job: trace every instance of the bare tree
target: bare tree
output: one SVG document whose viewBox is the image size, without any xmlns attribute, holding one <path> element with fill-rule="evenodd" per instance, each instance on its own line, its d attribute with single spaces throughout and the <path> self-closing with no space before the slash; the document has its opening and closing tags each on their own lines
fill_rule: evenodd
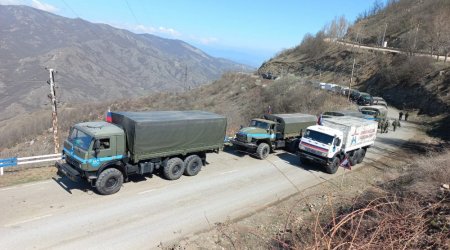
<svg viewBox="0 0 450 250">
<path fill-rule="evenodd" d="M 349 21 L 344 17 L 346 16 L 341 16 L 339 17 L 335 17 L 330 23 L 325 26 L 323 30 L 325 31 L 326 36 L 327 36 L 334 41 L 344 38 L 346 34 L 349 27 Z"/>
<path fill-rule="evenodd" d="M 382 10 L 383 10 L 384 6 L 383 7 L 383 2 L 379 0 L 375 0 L 373 4 L 371 9 L 369 11 L 369 15 L 374 15 L 378 13 Z"/>
</svg>

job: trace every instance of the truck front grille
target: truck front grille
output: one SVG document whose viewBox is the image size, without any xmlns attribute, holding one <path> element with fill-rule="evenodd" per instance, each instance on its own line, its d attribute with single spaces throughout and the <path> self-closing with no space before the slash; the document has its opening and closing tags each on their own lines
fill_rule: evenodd
<svg viewBox="0 0 450 250">
<path fill-rule="evenodd" d="M 81 166 L 81 162 L 80 162 L 77 160 L 67 155 L 65 157 L 66 162 L 71 165 L 77 168 L 80 168 Z"/>
</svg>

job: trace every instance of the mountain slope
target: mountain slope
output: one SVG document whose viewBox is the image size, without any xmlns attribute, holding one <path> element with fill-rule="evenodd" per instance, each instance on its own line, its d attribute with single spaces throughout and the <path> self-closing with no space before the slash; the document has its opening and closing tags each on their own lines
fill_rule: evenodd
<svg viewBox="0 0 450 250">
<path fill-rule="evenodd" d="M 10 117 L 18 112 L 32 110 L 47 103 L 48 86 L 44 83 L 48 78 L 48 72 L 43 68 L 47 67 L 57 69 L 56 81 L 60 86 L 58 92 L 60 101 L 71 103 L 75 102 L 100 101 L 107 99 L 136 97 L 152 91 L 163 90 L 179 90 L 200 85 L 219 78 L 223 72 L 235 69 L 249 69 L 249 67 L 223 59 L 211 57 L 200 50 L 182 41 L 161 38 L 150 34 L 136 34 L 103 24 L 95 24 L 79 19 L 69 19 L 25 6 L 0 6 L 0 59 L 0 110 L 0 114 L 3 119 Z"/>
<path fill-rule="evenodd" d="M 365 17 L 350 26 L 347 33 L 340 39 L 346 42 L 355 42 L 357 35 L 362 45 L 380 44 L 377 37 L 381 33 L 374 27 L 385 27 L 386 22 L 389 22 L 385 36 L 395 48 L 407 52 L 403 54 L 364 49 L 359 49 L 358 45 L 353 46 L 346 46 L 335 42 L 332 36 L 326 30 L 318 32 L 315 36 L 309 35 L 296 47 L 283 51 L 273 58 L 263 64 L 259 69 L 259 73 L 271 72 L 277 75 L 288 73 L 304 76 L 314 81 L 331 82 L 349 87 L 354 61 L 353 82 L 351 87 L 357 89 L 368 92 L 376 96 L 381 96 L 400 110 L 416 110 L 420 114 L 426 114 L 438 118 L 448 117 L 446 122 L 442 122 L 436 127 L 437 135 L 443 138 L 450 139 L 450 132 L 447 128 L 450 117 L 450 62 L 436 61 L 436 55 L 432 58 L 423 54 L 430 50 L 434 55 L 448 53 L 450 49 L 450 36 L 447 40 L 439 42 L 437 47 L 430 48 L 429 39 L 439 39 L 450 34 L 450 22 L 440 23 L 442 13 L 447 13 L 446 18 L 450 15 L 449 1 L 437 0 L 422 1 L 418 0 L 397 0 Z M 435 30 L 440 30 L 439 37 L 433 36 Z M 426 21 L 426 17 L 434 18 Z"/>
</svg>

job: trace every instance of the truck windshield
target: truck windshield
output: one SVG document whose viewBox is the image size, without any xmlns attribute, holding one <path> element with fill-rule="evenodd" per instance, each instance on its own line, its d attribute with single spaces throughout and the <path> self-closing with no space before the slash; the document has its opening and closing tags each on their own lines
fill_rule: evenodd
<svg viewBox="0 0 450 250">
<path fill-rule="evenodd" d="M 333 141 L 334 137 L 329 135 L 318 132 L 317 131 L 307 130 L 303 137 L 316 141 L 326 144 L 331 145 Z"/>
<path fill-rule="evenodd" d="M 360 112 L 366 115 L 373 115 L 374 116 L 378 114 L 378 112 L 371 110 L 363 110 Z"/>
<path fill-rule="evenodd" d="M 270 128 L 268 123 L 260 121 L 254 120 L 252 120 L 250 125 L 251 127 L 255 127 L 263 129 L 267 129 L 266 130 Z"/>
<path fill-rule="evenodd" d="M 70 142 L 75 146 L 77 146 L 83 149 L 84 150 L 88 150 L 92 140 L 92 137 L 81 131 L 75 128 L 73 128 L 69 136 L 69 142 Z"/>
</svg>

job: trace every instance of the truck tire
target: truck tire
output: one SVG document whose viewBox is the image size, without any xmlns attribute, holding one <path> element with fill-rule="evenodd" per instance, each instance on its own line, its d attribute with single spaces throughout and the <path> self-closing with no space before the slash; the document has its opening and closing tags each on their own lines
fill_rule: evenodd
<svg viewBox="0 0 450 250">
<path fill-rule="evenodd" d="M 299 146 L 300 140 L 298 139 L 296 139 L 292 141 L 289 144 L 289 151 L 292 153 L 297 153 L 295 152 L 299 151 Z"/>
<path fill-rule="evenodd" d="M 258 158 L 263 159 L 267 158 L 270 152 L 270 148 L 268 144 L 264 143 L 260 143 L 258 146 L 256 151 Z"/>
<path fill-rule="evenodd" d="M 340 161 L 338 157 L 334 156 L 332 161 L 329 165 L 325 166 L 325 169 L 327 173 L 332 174 L 336 173 L 340 165 Z"/>
<path fill-rule="evenodd" d="M 359 152 L 360 151 L 356 150 L 354 151 L 350 154 L 348 158 L 350 165 L 351 166 L 355 166 L 358 162 Z"/>
<path fill-rule="evenodd" d="M 366 150 L 362 148 L 357 151 L 359 151 L 358 153 L 358 157 L 357 162 L 358 164 L 362 162 L 365 156 L 366 152 Z"/>
<path fill-rule="evenodd" d="M 115 168 L 109 168 L 100 173 L 99 177 L 96 181 L 96 189 L 100 194 L 107 195 L 113 194 L 119 191 L 123 183 L 123 176 L 122 172 Z"/>
<path fill-rule="evenodd" d="M 185 165 L 183 161 L 179 158 L 175 157 L 176 158 L 172 158 L 167 161 L 163 168 L 163 174 L 166 179 L 170 180 L 174 180 L 179 179 L 184 172 L 185 168 Z"/>
<path fill-rule="evenodd" d="M 191 155 L 186 158 L 184 162 L 185 166 L 184 175 L 190 176 L 194 176 L 198 174 L 200 172 L 203 165 L 203 163 L 200 157 L 196 155 Z"/>
</svg>

